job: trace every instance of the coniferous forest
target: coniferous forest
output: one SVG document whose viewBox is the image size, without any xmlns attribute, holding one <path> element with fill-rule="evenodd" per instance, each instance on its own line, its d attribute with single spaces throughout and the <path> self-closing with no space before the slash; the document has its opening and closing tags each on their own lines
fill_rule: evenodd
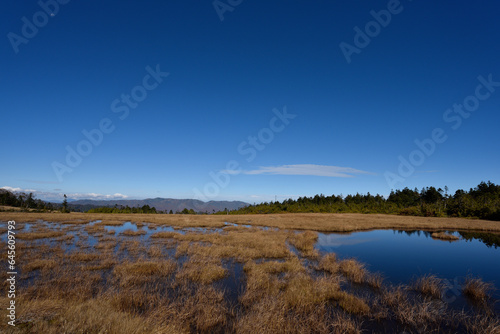
<svg viewBox="0 0 500 334">
<path fill-rule="evenodd" d="M 500 185 L 489 182 L 482 182 L 477 186 L 467 191 L 460 189 L 453 194 L 448 194 L 448 188 L 443 189 L 430 186 L 420 190 L 405 188 L 401 190 L 391 191 L 390 195 L 386 198 L 380 195 L 373 195 L 369 193 L 365 195 L 359 194 L 343 196 L 339 195 L 326 196 L 322 194 L 311 197 L 300 197 L 296 200 L 288 199 L 281 202 L 269 202 L 251 205 L 228 213 L 233 214 L 259 214 L 282 213 L 378 213 L 437 217 L 466 217 L 493 220 L 500 220 Z"/>
</svg>

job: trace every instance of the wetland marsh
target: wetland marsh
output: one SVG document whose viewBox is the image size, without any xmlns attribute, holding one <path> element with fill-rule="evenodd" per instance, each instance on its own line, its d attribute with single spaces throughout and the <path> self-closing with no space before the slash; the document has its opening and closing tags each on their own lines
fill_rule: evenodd
<svg viewBox="0 0 500 334">
<path fill-rule="evenodd" d="M 6 221 L 16 219 L 17 304 L 16 327 L 1 325 L 0 329 L 7 333 L 58 333 L 62 332 L 109 333 L 257 333 L 333 333 L 389 332 L 496 333 L 500 330 L 498 299 L 499 268 L 498 223 L 466 220 L 410 219 L 403 217 L 375 215 L 301 215 L 236 216 L 121 215 L 47 214 L 2 213 L 0 217 L 1 245 L 6 250 Z M 434 238 L 432 233 L 443 233 L 459 238 L 455 241 Z M 4 253 L 1 282 L 6 282 L 6 258 Z M 3 283 L 0 301 L 5 305 L 7 284 Z M 374 216 L 371 230 L 367 219 Z M 467 228 L 467 224 L 473 227 L 481 224 L 482 229 Z"/>
</svg>

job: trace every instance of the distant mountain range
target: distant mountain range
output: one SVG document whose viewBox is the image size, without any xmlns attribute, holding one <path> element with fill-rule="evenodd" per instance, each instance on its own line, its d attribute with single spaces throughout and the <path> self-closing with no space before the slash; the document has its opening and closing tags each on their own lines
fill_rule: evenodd
<svg viewBox="0 0 500 334">
<path fill-rule="evenodd" d="M 102 207 L 113 207 L 116 205 L 120 206 L 141 207 L 148 204 L 151 207 L 155 207 L 157 211 L 165 211 L 181 212 L 184 208 L 188 209 L 192 209 L 196 212 L 206 212 L 210 213 L 225 210 L 223 209 L 234 210 L 250 205 L 248 203 L 237 201 L 214 201 L 204 202 L 199 200 L 191 199 L 154 198 L 148 198 L 150 199 L 136 200 L 78 200 L 69 202 L 68 205 L 72 208 L 77 210 L 86 211 L 93 208 Z"/>
</svg>

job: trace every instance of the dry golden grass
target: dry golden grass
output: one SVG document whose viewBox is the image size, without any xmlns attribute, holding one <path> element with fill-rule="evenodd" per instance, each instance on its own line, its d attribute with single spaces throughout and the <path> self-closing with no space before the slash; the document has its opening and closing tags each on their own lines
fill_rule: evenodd
<svg viewBox="0 0 500 334">
<path fill-rule="evenodd" d="M 469 277 L 466 279 L 462 289 L 463 294 L 467 297 L 477 301 L 483 301 L 487 300 L 490 296 L 491 291 L 494 289 L 494 284 L 486 282 L 479 278 Z"/>
<path fill-rule="evenodd" d="M 346 259 L 339 262 L 339 270 L 351 281 L 355 283 L 364 283 L 366 275 L 367 272 L 363 264 L 359 262 L 354 259 Z"/>
<path fill-rule="evenodd" d="M 153 320 L 161 325 L 166 326 L 170 324 L 174 324 L 175 330 L 187 333 L 193 332 L 196 333 L 207 333 L 222 332 L 223 325 L 226 325 L 231 314 L 224 300 L 224 293 L 210 285 L 198 285 L 192 288 L 183 285 L 178 292 L 178 294 L 170 305 L 161 306 L 152 311 L 150 316 Z M 164 333 L 170 333 L 169 331 Z"/>
<path fill-rule="evenodd" d="M 435 232 L 431 234 L 431 236 L 432 238 L 437 239 L 449 241 L 458 241 L 460 238 L 457 236 L 444 232 Z"/>
<path fill-rule="evenodd" d="M 100 251 L 101 253 L 112 252 L 116 246 L 117 244 L 117 242 L 115 241 L 113 242 L 98 242 L 94 247 L 95 249 Z"/>
<path fill-rule="evenodd" d="M 382 303 L 390 308 L 396 319 L 405 326 L 410 326 L 423 332 L 429 332 L 431 328 L 439 327 L 439 324 L 444 320 L 453 316 L 447 312 L 446 304 L 440 300 L 436 299 L 432 300 L 428 298 L 410 298 L 408 294 L 409 287 L 403 286 L 399 286 L 384 291 L 382 297 Z"/>
<path fill-rule="evenodd" d="M 69 301 L 60 299 L 28 300 L 23 299 L 19 301 L 18 320 L 16 327 L 6 326 L 0 326 L 1 333 L 41 333 L 48 334 L 71 333 L 100 333 L 119 334 L 123 333 L 140 334 L 152 333 L 155 327 L 144 323 L 144 319 L 124 312 L 115 311 L 106 299 L 101 298 L 97 300 L 93 299 L 82 302 Z"/>
<path fill-rule="evenodd" d="M 384 281 L 384 277 L 379 273 L 367 273 L 365 279 L 366 283 L 370 286 L 375 289 L 380 289 L 382 286 Z"/>
<path fill-rule="evenodd" d="M 417 291 L 423 294 L 423 295 L 430 296 L 439 300 L 442 296 L 445 288 L 445 284 L 443 280 L 435 276 L 436 275 L 427 274 L 415 280 L 412 284 L 412 288 Z"/>
<path fill-rule="evenodd" d="M 102 270 L 109 269 L 116 265 L 117 261 L 113 259 L 107 258 L 104 259 L 96 264 L 89 264 L 81 269 L 85 270 L 97 271 Z"/>
<path fill-rule="evenodd" d="M 226 232 L 235 231 L 246 231 L 246 230 L 255 228 L 257 227 L 252 226 L 248 227 L 242 226 L 235 226 L 229 225 L 227 226 L 226 226 L 222 229 Z"/>
<path fill-rule="evenodd" d="M 184 263 L 181 270 L 177 274 L 175 279 L 180 280 L 188 279 L 194 282 L 198 282 L 204 284 L 209 284 L 217 280 L 224 278 L 227 274 L 227 270 L 222 267 L 221 261 L 213 258 L 197 256 L 192 256 L 188 261 Z"/>
<path fill-rule="evenodd" d="M 169 259 L 168 260 L 156 261 L 147 260 L 134 262 L 126 262 L 115 266 L 113 270 L 114 276 L 120 281 L 120 285 L 123 286 L 137 285 L 157 279 L 163 279 L 169 276 L 175 271 L 177 266 L 175 262 Z"/>
<path fill-rule="evenodd" d="M 456 316 L 464 322 L 467 333 L 476 334 L 500 334 L 500 318 L 493 315 L 487 315 L 481 314 L 471 315 L 463 313 Z"/>
<path fill-rule="evenodd" d="M 69 242 L 73 240 L 74 239 L 74 235 L 70 234 L 66 234 L 64 235 L 63 235 L 59 237 L 55 238 L 55 240 L 60 241 Z"/>
<path fill-rule="evenodd" d="M 50 259 L 35 259 L 26 264 L 22 266 L 23 272 L 28 272 L 36 270 L 45 270 L 54 268 L 57 264 L 56 260 Z"/>
<path fill-rule="evenodd" d="M 77 253 L 73 253 L 68 255 L 70 261 L 74 263 L 77 262 L 89 262 L 98 260 L 101 257 L 100 254 L 95 253 L 79 252 Z"/>
<path fill-rule="evenodd" d="M 17 239 L 26 240 L 44 239 L 49 238 L 56 238 L 61 237 L 65 235 L 65 232 L 57 231 L 44 231 L 40 232 L 25 232 L 17 234 L 16 233 L 16 237 Z"/>
<path fill-rule="evenodd" d="M 177 248 L 176 256 L 185 255 L 204 255 L 216 258 L 233 258 L 239 261 L 244 262 L 250 259 L 265 258 L 283 258 L 289 256 L 290 252 L 286 244 L 287 233 L 283 232 L 275 232 L 263 231 L 251 229 L 244 231 L 235 231 L 224 234 L 213 233 L 209 234 L 195 233 L 177 234 L 175 238 L 182 241 Z"/>
<path fill-rule="evenodd" d="M 344 291 L 339 291 L 333 296 L 337 301 L 338 305 L 345 311 L 349 313 L 356 314 L 367 314 L 370 312 L 370 308 L 365 301 L 360 298 L 348 293 Z"/>
<path fill-rule="evenodd" d="M 263 334 L 286 333 L 292 333 L 296 334 L 303 333 L 332 333 L 332 327 L 324 305 L 319 305 L 314 312 L 304 312 L 288 309 L 284 300 L 278 298 L 266 297 L 261 300 L 250 307 L 240 316 L 236 320 L 232 328 L 232 332 L 244 334 L 262 333 Z"/>
<path fill-rule="evenodd" d="M 151 257 L 157 258 L 162 256 L 162 247 L 158 245 L 151 245 L 149 249 L 148 250 L 148 255 Z"/>
<path fill-rule="evenodd" d="M 116 214 L 60 213 L 8 212 L 0 212 L 0 221 L 32 222 L 40 219 L 51 222 L 110 220 L 123 222 L 132 221 L 142 221 L 162 226 L 199 227 L 225 227 L 224 222 L 229 221 L 235 223 L 274 227 L 291 230 L 308 230 L 338 232 L 354 231 L 378 229 L 393 229 L 450 230 L 500 231 L 500 222 L 483 220 L 477 220 L 461 218 L 445 218 L 406 216 L 375 214 L 318 214 L 314 213 L 308 214 L 281 214 L 259 215 L 231 215 L 227 216 L 217 215 L 187 215 L 135 214 Z"/>
<path fill-rule="evenodd" d="M 152 238 L 159 238 L 172 239 L 177 237 L 181 234 L 180 233 L 174 232 L 157 232 L 151 235 Z"/>
<path fill-rule="evenodd" d="M 360 334 L 363 332 L 362 328 L 362 322 L 358 321 L 350 316 L 340 312 L 336 312 L 332 321 L 333 331 L 334 334 Z"/>
<path fill-rule="evenodd" d="M 325 271 L 331 274 L 335 274 L 339 271 L 350 280 L 356 283 L 365 283 L 373 288 L 377 289 L 381 288 L 383 281 L 382 275 L 378 273 L 370 273 L 365 269 L 363 264 L 353 259 L 348 259 L 338 262 L 334 253 L 330 253 L 323 256 L 319 261 L 317 269 Z"/>
<path fill-rule="evenodd" d="M 103 225 L 95 224 L 93 225 L 86 225 L 85 227 L 85 231 L 90 234 L 105 233 L 106 233 L 106 230 Z"/>
<path fill-rule="evenodd" d="M 278 274 L 285 273 L 300 273 L 305 272 L 305 269 L 298 259 L 297 257 L 292 257 L 283 262 L 275 261 L 271 261 L 259 263 L 252 261 L 247 262 L 244 267 L 244 271 L 247 277 L 246 290 L 242 297 L 240 298 L 243 305 L 250 305 L 253 303 L 266 296 L 277 296 L 281 290 L 285 288 L 285 281 L 278 278 Z"/>
<path fill-rule="evenodd" d="M 471 313 L 457 316 L 438 298 L 441 281 L 425 276 L 410 286 L 393 287 L 384 285 L 380 274 L 370 274 L 363 265 L 352 259 L 338 261 L 334 253 L 317 258 L 313 248 L 318 234 L 310 229 L 364 228 L 361 220 L 381 215 L 301 215 L 235 216 L 124 215 L 84 214 L 58 214 L 53 221 L 74 223 L 64 225 L 64 231 L 72 230 L 80 239 L 67 255 L 71 238 L 64 234 L 52 239 L 19 239 L 16 248 L 21 270 L 19 292 L 18 325 L 14 330 L 0 321 L 0 332 L 11 333 L 327 333 L 354 333 L 371 332 L 374 321 L 383 326 L 386 320 L 391 328 L 395 324 L 399 332 L 451 332 L 463 330 L 473 333 L 494 333 L 499 331 L 499 317 L 492 313 Z M 225 219 L 241 219 L 241 223 L 286 228 L 297 225 L 306 232 L 264 231 L 257 228 L 229 227 L 218 233 L 185 233 L 159 232 L 150 240 L 133 236 L 127 238 L 110 236 L 99 222 L 94 226 L 81 223 L 99 219 L 111 219 L 119 225 L 127 221 L 143 221 L 155 226 L 190 226 L 222 227 Z M 222 263 L 225 258 L 244 262 L 243 275 L 237 301 L 226 299 L 225 292 L 217 288 L 222 282 L 212 283 L 228 274 Z M 53 220 L 24 213 L 34 222 L 30 233 L 61 233 L 60 224 L 47 225 L 37 219 Z M 295 246 L 302 256 L 311 258 L 302 260 L 287 249 L 287 242 Z M 176 245 L 180 264 L 167 256 Z M 0 271 L 0 290 L 5 291 L 6 273 Z M 470 280 L 474 291 L 488 282 Z M 93 238 L 87 237 L 86 230 L 99 240 L 94 247 L 87 245 Z M 345 284 L 346 278 L 364 286 Z M 2 306 L 8 300 L 4 295 L 0 300 Z M 0 316 L 5 319 L 6 311 L 2 308 Z M 5 242 L 0 242 L 0 247 L 6 247 Z M 313 269 L 325 271 L 320 274 Z M 477 297 L 482 301 L 489 298 Z"/>
<path fill-rule="evenodd" d="M 319 256 L 318 251 L 314 247 L 315 244 L 318 238 L 318 233 L 311 231 L 306 231 L 301 233 L 290 233 L 288 240 L 296 249 L 300 251 L 303 256 L 308 257 L 314 258 Z"/>
<path fill-rule="evenodd" d="M 290 308 L 298 308 L 302 310 L 306 309 L 313 310 L 316 305 L 332 299 L 338 299 L 340 296 L 339 291 L 340 289 L 339 280 L 330 276 L 331 277 L 322 277 L 314 279 L 306 273 L 296 273 L 287 274 L 285 277 L 286 284 L 282 296 L 286 302 L 285 305 Z"/>
<path fill-rule="evenodd" d="M 147 249 L 145 248 L 144 244 L 134 239 L 130 238 L 127 240 L 125 240 L 120 243 L 120 251 L 127 251 L 129 255 L 129 256 L 136 257 L 141 255 L 147 253 Z"/>
<path fill-rule="evenodd" d="M 337 262 L 336 255 L 335 253 L 328 253 L 321 258 L 319 262 L 318 267 L 319 270 L 323 270 L 330 273 L 330 274 L 334 274 L 339 271 L 339 263 Z"/>
</svg>

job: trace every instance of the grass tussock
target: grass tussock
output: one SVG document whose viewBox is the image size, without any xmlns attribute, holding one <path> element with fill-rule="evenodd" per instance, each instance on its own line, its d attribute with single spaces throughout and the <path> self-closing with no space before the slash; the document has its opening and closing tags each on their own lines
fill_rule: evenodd
<svg viewBox="0 0 500 334">
<path fill-rule="evenodd" d="M 344 291 L 337 291 L 334 297 L 337 301 L 338 305 L 345 311 L 352 314 L 367 314 L 370 312 L 370 308 L 366 302 L 362 299 L 358 297 L 348 293 Z"/>
<path fill-rule="evenodd" d="M 290 233 L 290 236 L 288 238 L 288 242 L 293 245 L 296 249 L 300 251 L 303 256 L 308 257 L 315 258 L 319 256 L 318 251 L 314 247 L 315 243 L 317 242 L 318 236 L 317 232 L 310 231 L 306 231 L 301 233 Z"/>
<path fill-rule="evenodd" d="M 152 245 L 148 250 L 148 254 L 150 257 L 157 258 L 162 256 L 162 247 L 158 245 Z"/>
<path fill-rule="evenodd" d="M 437 239 L 449 241 L 458 241 L 460 238 L 457 236 L 444 232 L 435 232 L 431 234 L 431 236 L 432 238 Z"/>
<path fill-rule="evenodd" d="M 400 286 L 384 291 L 381 300 L 383 304 L 389 307 L 395 319 L 396 319 L 403 325 L 418 329 L 424 332 L 428 332 L 430 328 L 438 326 L 444 320 L 447 318 L 446 304 L 440 300 L 417 297 L 412 298 L 408 293 L 409 287 L 401 286 Z"/>
<path fill-rule="evenodd" d="M 346 259 L 339 262 L 339 269 L 341 273 L 342 273 L 351 281 L 359 284 L 365 282 L 365 278 L 367 272 L 364 265 L 354 259 Z"/>
<path fill-rule="evenodd" d="M 248 306 L 259 300 L 265 296 L 276 296 L 286 287 L 286 282 L 277 276 L 283 273 L 300 273 L 305 272 L 305 268 L 296 257 L 291 257 L 284 262 L 276 261 L 270 261 L 259 263 L 252 261 L 246 263 L 243 269 L 247 276 L 247 280 L 245 292 L 240 299 L 241 303 Z"/>
<path fill-rule="evenodd" d="M 439 299 L 442 297 L 445 287 L 446 287 L 444 281 L 434 275 L 429 274 L 421 277 L 415 280 L 412 284 L 412 288 L 417 291 L 426 296 L 429 296 L 433 298 Z"/>
<path fill-rule="evenodd" d="M 303 310 L 307 309 L 312 310 L 319 304 L 332 299 L 337 299 L 340 297 L 339 292 L 340 289 L 339 280 L 331 277 L 322 277 L 314 279 L 305 273 L 292 273 L 285 277 L 286 283 L 283 293 L 283 297 L 285 301 L 285 305 L 290 308 L 294 308 Z"/>
<path fill-rule="evenodd" d="M 90 234 L 94 234 L 103 233 L 103 234 L 107 232 L 103 225 L 96 223 L 97 224 L 90 225 L 86 225 L 84 229 L 85 229 L 86 232 Z"/>
<path fill-rule="evenodd" d="M 25 232 L 17 234 L 16 237 L 17 239 L 26 240 L 44 239 L 49 238 L 56 238 L 61 237 L 65 235 L 65 232 L 57 231 L 43 231 L 41 232 Z"/>
<path fill-rule="evenodd" d="M 336 274 L 339 270 L 339 264 L 337 261 L 336 254 L 334 253 L 328 253 L 321 258 L 318 265 L 318 269 L 321 270 L 325 271 L 331 274 Z"/>
<path fill-rule="evenodd" d="M 116 246 L 118 241 L 114 240 L 110 242 L 105 242 L 100 240 L 94 247 L 94 248 L 99 250 L 102 252 L 109 252 L 113 250 Z"/>
<path fill-rule="evenodd" d="M 175 262 L 171 260 L 165 260 L 161 261 L 148 261 L 126 262 L 115 266 L 113 270 L 113 274 L 119 281 L 121 286 L 139 285 L 157 279 L 163 279 L 171 274 L 175 271 L 177 266 Z"/>
<path fill-rule="evenodd" d="M 463 294 L 467 297 L 473 300 L 478 301 L 486 301 L 490 296 L 491 291 L 494 289 L 494 284 L 486 282 L 479 278 L 469 277 L 465 281 L 462 290 Z"/>
<path fill-rule="evenodd" d="M 69 260 L 72 262 L 88 262 L 95 261 L 99 259 L 100 259 L 100 254 L 95 253 L 77 252 L 79 253 L 74 253 L 69 255 Z"/>
<path fill-rule="evenodd" d="M 374 289 L 378 289 L 382 288 L 384 280 L 384 277 L 379 273 L 369 273 L 365 275 L 365 280 L 368 285 Z"/>
<path fill-rule="evenodd" d="M 172 232 L 157 232 L 151 235 L 152 238 L 156 238 L 173 239 L 180 235 L 180 233 Z"/>
<path fill-rule="evenodd" d="M 195 256 L 191 258 L 183 265 L 181 270 L 177 274 L 175 279 L 180 280 L 188 279 L 194 282 L 198 282 L 204 284 L 209 284 L 220 279 L 224 278 L 227 274 L 227 270 L 222 267 L 221 261 L 216 259 L 205 257 Z"/>
<path fill-rule="evenodd" d="M 492 334 L 500 334 L 500 318 L 494 315 L 480 314 L 471 315 L 462 313 L 458 315 L 464 322 L 467 333 L 476 334 L 483 334 L 487 333 Z"/>
</svg>

